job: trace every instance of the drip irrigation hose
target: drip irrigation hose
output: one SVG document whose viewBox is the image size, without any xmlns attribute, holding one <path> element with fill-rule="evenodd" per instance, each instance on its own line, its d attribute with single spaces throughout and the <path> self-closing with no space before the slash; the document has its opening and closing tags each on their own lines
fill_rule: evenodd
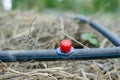
<svg viewBox="0 0 120 80">
<path fill-rule="evenodd" d="M 117 47 L 113 48 L 105 48 L 101 49 L 97 48 L 89 49 L 76 49 L 73 51 L 75 52 L 70 55 L 61 55 L 57 54 L 56 50 L 25 50 L 9 51 L 0 51 L 0 60 L 5 61 L 21 61 L 34 60 L 45 61 L 49 61 L 64 60 L 83 60 L 98 59 L 103 59 L 112 58 L 116 58 L 120 57 L 120 47 Z"/>
<path fill-rule="evenodd" d="M 80 15 L 76 16 L 76 18 L 77 19 L 81 22 L 88 23 L 91 27 L 95 29 L 108 39 L 110 41 L 112 41 L 110 42 L 116 46 L 120 46 L 120 38 L 113 33 L 111 32 L 103 26 L 93 21 L 92 21 L 88 18 L 84 16 Z"/>
<path fill-rule="evenodd" d="M 98 59 L 102 59 L 115 58 L 119 58 L 120 56 L 120 47 L 109 48 L 105 48 L 99 49 L 101 48 L 84 49 L 75 49 L 72 47 L 70 51 L 67 53 L 63 53 L 61 50 L 60 52 L 60 48 L 58 48 L 55 50 L 18 50 L 14 51 L 10 50 L 0 51 L 0 60 L 5 61 L 26 61 L 31 60 L 48 61 L 65 60 L 83 60 Z M 77 16 L 76 18 L 83 22 L 87 23 L 88 22 L 91 27 L 94 28 L 106 37 L 116 46 L 120 46 L 120 41 L 119 37 L 118 37 L 108 30 L 102 26 L 94 22 L 89 22 L 89 20 L 89 19 L 83 16 Z M 65 40 L 64 40 L 62 44 L 61 42 L 61 46 L 64 46 L 65 47 L 63 43 L 69 42 L 69 46 L 70 45 L 68 49 L 72 46 L 71 45 L 69 41 Z M 62 49 L 65 51 L 67 50 Z"/>
</svg>

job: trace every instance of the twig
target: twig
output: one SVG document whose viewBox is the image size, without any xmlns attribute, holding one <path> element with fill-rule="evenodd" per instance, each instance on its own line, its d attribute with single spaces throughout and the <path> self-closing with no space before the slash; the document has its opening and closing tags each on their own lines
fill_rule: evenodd
<svg viewBox="0 0 120 80">
<path fill-rule="evenodd" d="M 31 23 L 30 26 L 29 30 L 28 37 L 29 38 L 32 26 L 34 22 L 38 17 L 35 17 Z"/>
<path fill-rule="evenodd" d="M 100 48 L 104 48 L 104 47 L 108 40 L 106 37 L 101 43 Z"/>
<path fill-rule="evenodd" d="M 25 73 L 17 71 L 16 71 L 8 67 L 4 62 L 0 61 L 0 63 L 5 67 L 3 68 L 10 72 L 21 75 L 30 77 L 31 76 L 39 75 L 44 76 L 48 76 L 50 74 L 46 73 L 36 73 L 32 74 L 28 72 L 29 73 Z"/>
<path fill-rule="evenodd" d="M 87 49 L 89 49 L 89 48 L 80 42 L 75 39 L 69 35 L 62 31 L 59 31 L 62 33 L 77 43 Z"/>
<path fill-rule="evenodd" d="M 55 67 L 53 68 L 48 68 L 35 70 L 31 72 L 28 73 L 32 74 L 31 73 L 44 72 L 54 72 L 64 70 L 70 69 L 72 67 L 65 67 L 67 68 L 59 67 Z"/>
<path fill-rule="evenodd" d="M 49 76 L 53 78 L 55 80 L 59 80 L 57 78 L 49 74 Z"/>
<path fill-rule="evenodd" d="M 8 68 L 7 64 L 6 64 L 0 60 L 0 63 L 6 68 Z"/>
<path fill-rule="evenodd" d="M 82 73 L 83 76 L 85 80 L 89 80 L 86 75 L 84 69 L 81 69 Z"/>
<path fill-rule="evenodd" d="M 64 32 L 64 24 L 62 16 L 60 19 L 61 30 Z"/>
<path fill-rule="evenodd" d="M 109 79 L 110 80 L 112 80 L 111 76 L 109 72 L 110 71 L 107 71 Z"/>
<path fill-rule="evenodd" d="M 65 33 L 64 29 L 64 25 L 63 18 L 60 18 L 61 31 L 60 32 L 62 33 L 77 43 L 83 46 L 83 47 L 88 49 L 88 47 L 83 44 L 72 37 L 66 33 Z"/>
</svg>

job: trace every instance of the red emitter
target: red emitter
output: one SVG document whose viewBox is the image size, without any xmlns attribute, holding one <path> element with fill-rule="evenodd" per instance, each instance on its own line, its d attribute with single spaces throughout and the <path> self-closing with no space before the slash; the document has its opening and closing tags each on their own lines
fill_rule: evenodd
<svg viewBox="0 0 120 80">
<path fill-rule="evenodd" d="M 72 48 L 72 44 L 70 40 L 64 39 L 66 40 L 62 40 L 60 43 L 60 48 L 61 52 L 66 53 L 70 52 L 71 48 Z"/>
<path fill-rule="evenodd" d="M 73 53 L 74 50 L 72 46 L 72 42 L 70 40 L 67 39 L 63 40 L 62 40 L 59 45 L 61 46 L 57 49 L 57 53 L 63 55 L 68 55 L 72 53 Z"/>
</svg>

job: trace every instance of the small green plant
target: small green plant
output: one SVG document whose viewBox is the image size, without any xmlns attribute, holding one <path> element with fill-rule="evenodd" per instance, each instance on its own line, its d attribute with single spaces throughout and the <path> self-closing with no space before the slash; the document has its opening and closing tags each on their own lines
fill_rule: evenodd
<svg viewBox="0 0 120 80">
<path fill-rule="evenodd" d="M 84 33 L 81 35 L 81 39 L 84 39 L 82 40 L 88 41 L 92 44 L 96 46 L 99 46 L 99 41 L 96 36 L 97 35 L 95 35 L 91 33 Z"/>
</svg>

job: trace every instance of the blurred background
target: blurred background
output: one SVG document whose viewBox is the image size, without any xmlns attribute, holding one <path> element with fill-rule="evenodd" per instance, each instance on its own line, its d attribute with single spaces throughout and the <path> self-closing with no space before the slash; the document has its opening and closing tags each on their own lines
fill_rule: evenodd
<svg viewBox="0 0 120 80">
<path fill-rule="evenodd" d="M 86 14 L 97 13 L 95 12 L 102 10 L 100 9 L 104 9 L 104 12 L 115 13 L 116 13 L 120 12 L 120 0 L 1 0 L 0 7 L 1 5 L 0 9 L 1 11 L 6 10 L 4 11 L 17 10 L 25 11 L 28 10 L 34 10 L 42 12 L 65 12 L 63 11 L 67 12 L 65 11 L 69 12 L 82 13 Z"/>
</svg>

